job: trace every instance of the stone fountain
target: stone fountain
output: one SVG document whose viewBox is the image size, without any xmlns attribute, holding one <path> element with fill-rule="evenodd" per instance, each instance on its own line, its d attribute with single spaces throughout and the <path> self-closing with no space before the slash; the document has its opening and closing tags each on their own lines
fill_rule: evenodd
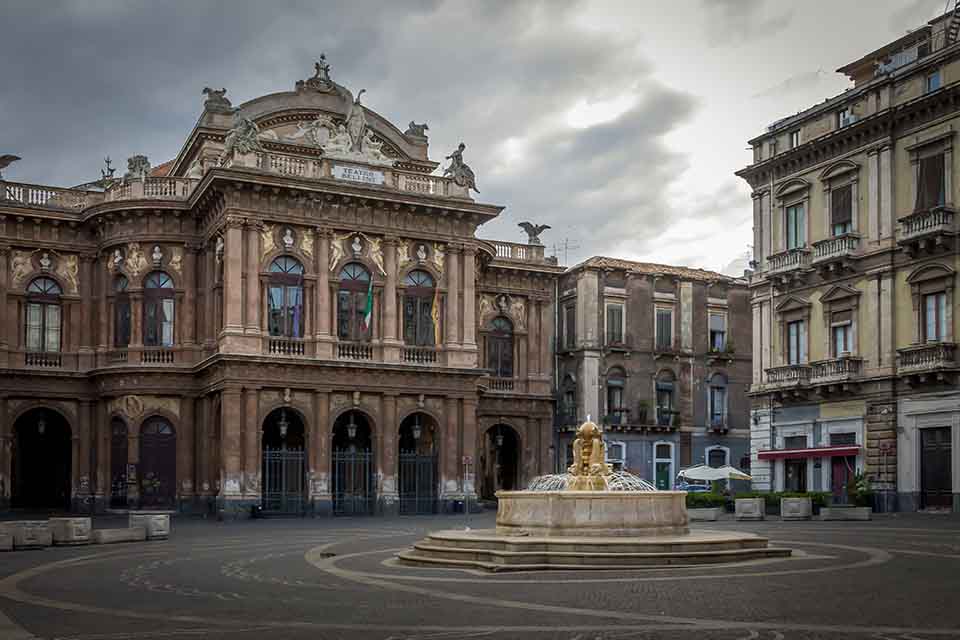
<svg viewBox="0 0 960 640">
<path fill-rule="evenodd" d="M 605 446 L 599 426 L 589 420 L 579 427 L 573 446 L 574 461 L 567 473 L 536 477 L 525 491 L 499 491 L 496 530 L 437 531 L 397 556 L 401 564 L 485 569 L 489 570 L 602 569 L 708 564 L 787 557 L 791 550 L 768 547 L 768 539 L 748 533 L 705 531 L 689 532 L 684 491 L 662 491 L 630 473 L 614 472 L 605 461 Z"/>
</svg>

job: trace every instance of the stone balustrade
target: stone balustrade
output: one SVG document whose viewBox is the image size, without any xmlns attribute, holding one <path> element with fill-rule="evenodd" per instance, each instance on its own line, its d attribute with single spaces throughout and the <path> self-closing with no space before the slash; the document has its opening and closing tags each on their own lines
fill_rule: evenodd
<svg viewBox="0 0 960 640">
<path fill-rule="evenodd" d="M 63 354 L 56 352 L 24 352 L 24 366 L 34 368 L 61 368 L 63 365 Z"/>
<path fill-rule="evenodd" d="M 269 355 L 282 356 L 302 356 L 306 355 L 306 344 L 304 340 L 295 338 L 275 337 L 269 337 L 266 341 L 266 351 Z"/>
<path fill-rule="evenodd" d="M 513 391 L 515 386 L 515 381 L 511 378 L 502 378 L 494 377 L 490 379 L 490 390 L 495 391 L 506 392 Z"/>
<path fill-rule="evenodd" d="M 174 349 L 163 347 L 146 347 L 141 353 L 140 364 L 171 364 L 175 362 L 175 358 Z"/>
<path fill-rule="evenodd" d="M 198 183 L 198 179 L 175 177 L 148 177 L 144 179 L 130 179 L 117 181 L 104 192 L 104 201 L 109 202 L 144 199 L 149 200 L 170 200 L 183 201 L 188 198 Z"/>
<path fill-rule="evenodd" d="M 848 233 L 818 241 L 813 243 L 813 250 L 812 263 L 815 264 L 826 261 L 851 256 L 856 252 L 859 242 L 859 235 Z"/>
<path fill-rule="evenodd" d="M 954 209 L 946 207 L 935 207 L 928 210 L 916 212 L 899 219 L 900 227 L 898 240 L 911 240 L 930 235 L 952 231 L 954 226 Z"/>
<path fill-rule="evenodd" d="M 489 241 L 494 251 L 494 259 L 498 261 L 515 262 L 533 264 L 557 264 L 557 259 L 554 257 L 546 257 L 544 251 L 544 245 L 538 245 L 515 243 L 500 241 Z"/>
<path fill-rule="evenodd" d="M 437 349 L 432 347 L 414 347 L 406 346 L 401 349 L 401 361 L 405 363 L 423 365 L 423 364 L 430 365 L 438 364 L 439 358 L 439 353 Z"/>
<path fill-rule="evenodd" d="M 794 364 L 766 369 L 767 382 L 767 386 L 774 387 L 804 386 L 810 384 L 811 372 L 811 366 L 803 364 Z"/>
<path fill-rule="evenodd" d="M 905 374 L 930 372 L 946 368 L 956 367 L 957 363 L 955 358 L 956 350 L 956 343 L 937 342 L 898 349 L 898 373 Z"/>
<path fill-rule="evenodd" d="M 843 356 L 838 358 L 823 360 L 811 363 L 810 381 L 814 384 L 845 381 L 857 378 L 861 375 L 862 367 L 862 359 L 848 356 Z"/>
<path fill-rule="evenodd" d="M 88 207 L 103 201 L 104 194 L 76 189 L 67 189 L 23 183 L 8 182 L 0 180 L 0 203 L 10 205 L 70 211 L 80 211 Z"/>
<path fill-rule="evenodd" d="M 805 248 L 797 248 L 770 255 L 766 258 L 767 264 L 767 269 L 769 273 L 782 273 L 806 268 L 810 266 L 811 255 L 809 250 Z"/>
<path fill-rule="evenodd" d="M 374 351 L 372 345 L 368 343 L 342 342 L 337 344 L 337 355 L 338 359 L 346 360 L 365 361 L 370 361 L 374 359 Z"/>
</svg>

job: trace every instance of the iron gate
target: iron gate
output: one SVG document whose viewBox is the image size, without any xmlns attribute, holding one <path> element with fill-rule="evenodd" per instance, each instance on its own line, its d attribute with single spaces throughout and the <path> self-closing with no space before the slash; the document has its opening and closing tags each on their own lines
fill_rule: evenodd
<svg viewBox="0 0 960 640">
<path fill-rule="evenodd" d="M 399 505 L 401 514 L 432 514 L 437 512 L 437 458 L 436 454 L 421 455 L 414 452 L 401 452 L 399 458 Z"/>
<path fill-rule="evenodd" d="M 335 515 L 368 515 L 374 512 L 375 497 L 372 459 L 372 452 L 368 451 L 353 452 L 340 450 L 332 454 L 333 475 L 333 509 Z"/>
<path fill-rule="evenodd" d="M 263 452 L 263 479 L 262 505 L 264 512 L 279 514 L 303 514 L 305 505 L 305 451 L 301 449 L 288 449 L 284 447 L 277 449 L 265 448 Z"/>
</svg>

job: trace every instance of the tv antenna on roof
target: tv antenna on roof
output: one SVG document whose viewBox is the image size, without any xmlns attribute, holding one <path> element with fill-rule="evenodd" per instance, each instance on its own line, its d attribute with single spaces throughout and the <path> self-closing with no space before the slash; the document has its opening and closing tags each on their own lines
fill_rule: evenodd
<svg viewBox="0 0 960 640">
<path fill-rule="evenodd" d="M 563 255 L 562 264 L 566 265 L 568 262 L 569 251 L 581 248 L 579 243 L 571 242 L 568 238 L 564 238 L 560 243 L 554 243 L 551 248 L 555 257 L 559 257 L 561 251 Z"/>
</svg>

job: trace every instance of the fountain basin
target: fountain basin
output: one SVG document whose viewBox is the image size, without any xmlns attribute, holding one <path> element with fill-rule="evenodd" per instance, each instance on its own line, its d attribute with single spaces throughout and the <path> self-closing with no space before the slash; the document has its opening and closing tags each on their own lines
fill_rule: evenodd
<svg viewBox="0 0 960 640">
<path fill-rule="evenodd" d="M 499 501 L 496 522 L 496 534 L 506 536 L 571 537 L 622 537 L 683 535 L 688 533 L 688 516 L 685 503 L 686 492 L 680 491 L 501 491 L 496 494 Z"/>
</svg>

